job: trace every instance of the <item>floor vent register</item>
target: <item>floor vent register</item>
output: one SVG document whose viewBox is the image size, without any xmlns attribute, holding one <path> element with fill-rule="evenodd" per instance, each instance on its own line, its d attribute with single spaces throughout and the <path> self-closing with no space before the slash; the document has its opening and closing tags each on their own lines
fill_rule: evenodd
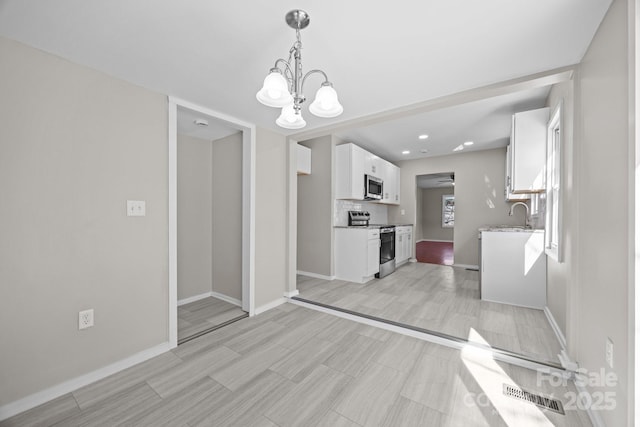
<svg viewBox="0 0 640 427">
<path fill-rule="evenodd" d="M 504 395 L 508 396 L 524 401 L 532 403 L 540 407 L 557 413 L 565 416 L 565 413 L 562 404 L 558 399 L 547 397 L 518 388 L 507 384 L 503 384 L 503 391 Z"/>
</svg>

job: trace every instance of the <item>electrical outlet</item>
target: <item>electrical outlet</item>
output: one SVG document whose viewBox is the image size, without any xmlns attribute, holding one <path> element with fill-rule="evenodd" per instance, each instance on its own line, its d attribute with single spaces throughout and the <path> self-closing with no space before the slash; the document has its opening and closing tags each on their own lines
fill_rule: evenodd
<svg viewBox="0 0 640 427">
<path fill-rule="evenodd" d="M 127 216 L 146 216 L 146 201 L 127 200 Z"/>
<path fill-rule="evenodd" d="M 607 365 L 611 368 L 613 368 L 613 343 L 611 339 L 607 337 L 606 343 L 605 356 Z"/>
<path fill-rule="evenodd" d="M 89 328 L 94 326 L 94 312 L 93 308 L 88 310 L 80 311 L 79 313 L 78 322 L 78 326 L 79 330 Z"/>
</svg>

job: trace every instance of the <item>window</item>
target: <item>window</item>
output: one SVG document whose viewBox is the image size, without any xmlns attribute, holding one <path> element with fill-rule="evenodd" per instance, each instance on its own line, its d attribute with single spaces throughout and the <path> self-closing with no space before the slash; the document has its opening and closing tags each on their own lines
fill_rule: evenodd
<svg viewBox="0 0 640 427">
<path fill-rule="evenodd" d="M 442 228 L 454 228 L 455 206 L 455 199 L 454 195 L 442 195 Z"/>
<path fill-rule="evenodd" d="M 546 181 L 546 216 L 545 239 L 545 252 L 552 258 L 559 262 L 562 262 L 562 247 L 561 243 L 562 237 L 562 226 L 561 222 L 562 210 L 562 137 L 562 102 L 560 102 L 554 111 L 548 124 L 547 144 Z"/>
</svg>

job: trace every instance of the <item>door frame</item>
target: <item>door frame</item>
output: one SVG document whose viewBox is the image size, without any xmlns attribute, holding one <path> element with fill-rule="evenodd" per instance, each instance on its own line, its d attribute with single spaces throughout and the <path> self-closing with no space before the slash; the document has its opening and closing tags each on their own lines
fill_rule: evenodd
<svg viewBox="0 0 640 427">
<path fill-rule="evenodd" d="M 169 234 L 168 238 L 169 256 L 168 308 L 169 312 L 169 344 L 171 349 L 177 346 L 177 250 L 177 126 L 178 108 L 181 107 L 204 114 L 222 122 L 226 125 L 242 132 L 242 271 L 242 309 L 253 316 L 255 311 L 255 175 L 256 149 L 256 130 L 255 125 L 226 114 L 200 106 L 190 102 L 169 95 L 168 100 L 168 169 L 169 183 L 168 206 Z"/>
</svg>

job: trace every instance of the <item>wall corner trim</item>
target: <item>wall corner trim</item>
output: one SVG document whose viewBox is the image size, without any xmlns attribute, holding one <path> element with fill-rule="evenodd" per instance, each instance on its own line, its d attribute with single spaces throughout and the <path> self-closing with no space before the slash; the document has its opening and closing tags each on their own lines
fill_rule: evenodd
<svg viewBox="0 0 640 427">
<path fill-rule="evenodd" d="M 287 292 L 284 292 L 284 297 L 287 298 L 291 298 L 295 296 L 299 295 L 299 291 L 300 290 L 296 289 L 295 290 Z"/>
<path fill-rule="evenodd" d="M 106 366 L 41 391 L 35 393 L 0 407 L 0 421 L 4 420 L 13 416 L 42 404 L 113 374 L 157 356 L 170 350 L 170 346 L 169 342 L 164 342 L 160 344 L 137 353 Z"/>
</svg>

